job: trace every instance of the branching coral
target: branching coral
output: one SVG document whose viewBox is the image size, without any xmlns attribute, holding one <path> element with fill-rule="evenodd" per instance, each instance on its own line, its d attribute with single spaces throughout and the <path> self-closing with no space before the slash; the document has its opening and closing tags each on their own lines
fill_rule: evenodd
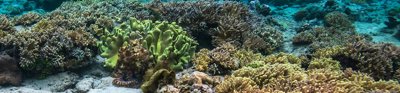
<svg viewBox="0 0 400 93">
<path fill-rule="evenodd" d="M 216 86 L 216 92 L 219 93 L 250 93 L 250 92 L 255 90 L 259 88 L 258 87 L 254 81 L 249 78 L 243 77 L 229 77 L 226 79 L 220 84 Z"/>
<path fill-rule="evenodd" d="M 210 50 L 205 49 L 201 49 L 198 53 L 196 53 L 192 60 L 193 60 L 193 62 L 194 66 L 197 71 L 207 71 L 208 69 L 209 64 L 213 61 L 209 55 L 210 51 Z"/>
<path fill-rule="evenodd" d="M 13 58 L 8 55 L 0 55 L 0 85 L 10 84 L 13 85 L 21 85 L 22 79 L 22 74 L 18 66 L 18 64 L 17 60 Z"/>
<path fill-rule="evenodd" d="M 0 15 L 0 21 L 1 19 L 0 24 L 0 37 L 3 37 L 8 34 L 11 33 L 15 32 L 15 28 L 14 30 L 13 25 L 11 22 L 12 21 L 9 21 L 7 17 L 3 15 Z"/>
<path fill-rule="evenodd" d="M 274 63 L 287 64 L 301 64 L 304 60 L 304 58 L 301 58 L 291 54 L 283 53 L 282 52 L 280 53 L 267 56 L 264 60 L 265 63 L 269 63 L 276 64 Z"/>
<path fill-rule="evenodd" d="M 17 57 L 20 61 L 19 64 L 21 68 L 30 72 L 41 73 L 40 75 L 45 75 L 59 71 L 78 68 L 86 65 L 90 63 L 95 55 L 97 50 L 95 47 L 95 38 L 86 32 L 80 31 L 67 30 L 62 28 L 54 27 L 56 28 L 47 29 L 43 31 L 38 31 L 34 30 L 29 32 L 20 32 L 4 37 L 0 42 L 5 48 L 5 50 L 10 51 L 10 55 Z M 73 36 L 67 34 L 69 33 L 74 33 L 72 32 L 83 33 L 79 36 Z M 72 38 L 79 38 L 86 41 L 78 41 Z M 81 43 L 85 42 L 87 43 Z"/>
<path fill-rule="evenodd" d="M 265 64 L 267 65 L 257 68 L 251 68 L 245 67 L 235 71 L 232 75 L 232 76 L 237 77 L 245 77 L 249 78 L 255 82 L 261 88 L 270 88 L 274 90 L 277 90 L 288 91 L 294 88 L 293 86 L 296 86 L 301 81 L 306 79 L 306 74 L 305 74 L 303 69 L 298 65 L 294 64 Z"/>
<path fill-rule="evenodd" d="M 348 43 L 352 43 L 354 42 L 366 40 L 366 41 L 371 40 L 367 37 L 362 35 L 357 34 L 354 30 L 344 30 L 340 28 L 328 27 L 314 27 L 316 28 L 299 33 L 293 38 L 292 43 L 297 44 L 310 44 L 311 49 L 310 50 L 310 51 L 314 51 L 317 49 L 340 45 L 345 45 Z"/>
<path fill-rule="evenodd" d="M 243 46 L 245 48 L 254 50 L 258 52 L 269 54 L 273 52 L 276 48 L 280 47 L 283 42 L 283 37 L 281 32 L 271 26 L 267 25 L 263 26 L 264 25 L 260 26 L 253 31 L 251 31 L 245 35 L 245 38 Z"/>
<path fill-rule="evenodd" d="M 227 2 L 219 3 L 208 1 L 186 2 L 176 2 L 164 3 L 155 1 L 147 6 L 161 17 L 162 21 L 163 20 L 173 21 L 180 25 L 192 35 L 196 38 L 202 38 L 207 37 L 211 39 L 203 42 L 200 41 L 202 45 L 213 44 L 215 47 L 220 46 L 225 43 L 231 43 L 237 46 L 242 46 L 244 38 L 245 33 L 254 30 L 255 28 L 251 26 L 251 25 L 254 20 L 251 20 L 252 15 L 249 10 L 246 6 L 238 2 Z"/>
<path fill-rule="evenodd" d="M 309 67 L 308 65 L 308 69 L 327 69 L 335 71 L 340 70 L 340 62 L 332 59 L 333 58 L 318 58 L 314 59 L 311 61 Z"/>
<path fill-rule="evenodd" d="M 19 17 L 15 19 L 14 20 L 15 25 L 23 25 L 25 26 L 33 24 L 37 22 L 41 19 L 41 15 L 39 13 L 33 12 L 29 12 L 25 14 L 20 16 L 21 17 Z"/>
<path fill-rule="evenodd" d="M 343 30 L 354 30 L 355 28 L 352 24 L 352 22 L 351 22 L 346 14 L 336 11 L 334 12 L 333 12 L 326 14 L 324 18 L 325 24 L 328 27 L 332 27 Z"/>
<path fill-rule="evenodd" d="M 351 44 L 350 43 L 347 47 L 349 52 L 349 57 L 356 62 L 356 67 L 353 68 L 357 68 L 362 72 L 369 73 L 376 79 L 385 79 L 385 80 L 394 78 L 393 77 L 393 75 L 398 68 L 400 64 L 399 62 L 400 58 L 400 48 L 397 47 L 391 44 L 376 44 L 365 42 L 359 42 Z"/>
<path fill-rule="evenodd" d="M 200 71 L 209 72 L 213 74 L 221 74 L 228 73 L 232 70 L 235 70 L 244 66 L 251 64 L 255 61 L 260 61 L 264 60 L 264 56 L 259 53 L 255 53 L 251 51 L 242 49 L 238 50 L 232 44 L 228 43 L 224 44 L 220 47 L 218 47 L 210 51 L 205 49 L 200 49 L 202 50 L 196 54 L 198 55 L 193 58 L 194 66 L 196 70 Z"/>
</svg>

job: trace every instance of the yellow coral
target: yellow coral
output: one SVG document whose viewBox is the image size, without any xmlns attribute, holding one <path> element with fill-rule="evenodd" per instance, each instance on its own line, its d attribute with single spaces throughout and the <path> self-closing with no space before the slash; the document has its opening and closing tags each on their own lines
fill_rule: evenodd
<svg viewBox="0 0 400 93">
<path fill-rule="evenodd" d="M 202 49 L 197 53 L 196 53 L 192 60 L 193 60 L 193 62 L 194 66 L 197 71 L 206 71 L 208 70 L 208 66 L 212 60 L 209 55 L 208 55 L 210 51 L 207 49 Z"/>
<path fill-rule="evenodd" d="M 262 61 L 262 60 L 264 57 L 259 53 L 255 53 L 252 51 L 244 50 L 243 49 L 236 51 L 233 55 L 233 57 L 238 59 L 240 61 L 240 65 L 241 67 L 246 65 L 255 61 Z"/>
<path fill-rule="evenodd" d="M 280 53 L 271 55 L 266 57 L 264 61 L 266 62 L 264 63 L 278 63 L 283 64 L 287 63 L 294 64 L 301 64 L 303 61 L 304 60 L 294 55 L 289 54 L 285 53 L 281 53 L 283 52 Z"/>
<path fill-rule="evenodd" d="M 346 47 L 340 46 L 334 46 L 332 47 L 325 48 L 319 49 L 318 48 L 314 54 L 313 52 L 313 56 L 320 58 L 325 57 L 332 57 L 340 55 L 342 55 L 346 54 L 345 49 L 346 51 Z"/>
<path fill-rule="evenodd" d="M 328 69 L 333 70 L 335 71 L 340 70 L 340 62 L 332 59 L 333 58 L 317 58 L 315 59 L 314 59 L 311 61 L 309 67 L 308 65 L 308 69 Z"/>
<path fill-rule="evenodd" d="M 218 93 L 252 93 L 250 92 L 258 89 L 258 88 L 255 82 L 249 78 L 243 77 L 229 77 L 226 79 L 220 84 L 216 86 L 216 90 L 214 90 Z"/>
</svg>

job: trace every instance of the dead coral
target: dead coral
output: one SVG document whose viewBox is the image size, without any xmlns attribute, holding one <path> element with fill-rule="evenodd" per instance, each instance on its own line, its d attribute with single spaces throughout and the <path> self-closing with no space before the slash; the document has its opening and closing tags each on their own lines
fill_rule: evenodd
<svg viewBox="0 0 400 93">
<path fill-rule="evenodd" d="M 31 25 L 37 22 L 41 19 L 41 15 L 35 12 L 29 12 L 25 14 L 18 17 L 19 18 L 14 19 L 15 26 L 16 25 L 22 25 L 26 26 Z"/>
<path fill-rule="evenodd" d="M 0 85 L 10 84 L 15 86 L 20 85 L 21 85 L 22 79 L 22 74 L 18 66 L 18 64 L 17 60 L 7 55 L 0 55 Z"/>
</svg>

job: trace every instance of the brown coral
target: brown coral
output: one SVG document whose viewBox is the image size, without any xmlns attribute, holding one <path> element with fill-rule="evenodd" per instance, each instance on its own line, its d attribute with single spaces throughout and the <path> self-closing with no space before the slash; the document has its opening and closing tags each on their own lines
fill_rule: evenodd
<svg viewBox="0 0 400 93">
<path fill-rule="evenodd" d="M 354 30 L 355 28 L 352 24 L 352 22 L 351 22 L 346 14 L 336 11 L 334 12 L 333 12 L 326 14 L 324 18 L 325 24 L 326 26 L 331 27 L 343 29 L 350 30 Z"/>
<path fill-rule="evenodd" d="M 113 73 L 113 77 L 116 77 L 113 82 L 114 85 L 126 87 L 132 87 L 137 86 L 138 82 L 133 79 L 134 78 L 141 78 L 145 71 L 151 64 L 147 63 L 150 59 L 150 53 L 144 48 L 142 46 L 139 42 L 139 40 L 130 40 L 129 42 L 125 43 L 123 47 L 120 48 L 119 53 L 119 58 Z"/>
<path fill-rule="evenodd" d="M 17 60 L 7 55 L 0 55 L 0 85 L 10 84 L 13 85 L 18 86 L 16 85 L 21 85 L 22 79 L 22 74 L 18 66 Z"/>
<path fill-rule="evenodd" d="M 244 41 L 243 48 L 254 50 L 262 53 L 269 54 L 279 47 L 280 47 L 283 42 L 283 37 L 281 32 L 271 26 L 267 25 L 260 25 L 262 26 L 258 26 L 254 31 L 249 31 L 245 36 Z"/>
<path fill-rule="evenodd" d="M 15 19 L 14 20 L 15 25 L 25 25 L 23 26 L 31 25 L 37 22 L 41 19 L 41 15 L 35 12 L 29 12 L 25 14 L 20 16 L 21 17 L 19 17 Z"/>
<path fill-rule="evenodd" d="M 216 86 L 216 92 L 219 93 L 251 93 L 253 91 L 258 89 L 258 87 L 254 81 L 252 79 L 244 77 L 229 77 L 226 79 L 220 84 Z"/>
<path fill-rule="evenodd" d="M 13 25 L 11 21 L 9 21 L 7 17 L 3 15 L 0 15 L 0 32 L 15 32 L 15 28 L 14 30 Z"/>
<path fill-rule="evenodd" d="M 190 92 L 211 93 L 212 93 L 214 87 L 222 82 L 222 78 L 224 77 L 216 76 L 210 76 L 205 73 L 201 72 L 198 72 L 196 71 L 190 74 L 185 74 L 175 82 L 175 86 L 180 89 L 180 92 L 185 93 Z"/>
<path fill-rule="evenodd" d="M 350 43 L 347 47 L 349 52 L 349 57 L 356 63 L 344 63 L 347 64 L 356 64 L 356 66 L 352 68 L 357 69 L 358 69 L 362 72 L 369 73 L 371 73 L 373 78 L 378 79 L 383 79 L 388 80 L 386 79 L 391 79 L 394 77 L 393 75 L 398 68 L 400 64 L 399 62 L 400 58 L 400 48 L 397 47 L 391 44 L 384 43 L 380 44 L 376 44 L 365 42 L 359 42 L 351 44 Z"/>
<path fill-rule="evenodd" d="M 207 71 L 208 69 L 209 64 L 213 61 L 209 55 L 210 51 L 206 49 L 202 49 L 197 53 L 196 53 L 192 60 L 193 60 L 193 62 L 194 66 L 197 71 Z"/>
</svg>

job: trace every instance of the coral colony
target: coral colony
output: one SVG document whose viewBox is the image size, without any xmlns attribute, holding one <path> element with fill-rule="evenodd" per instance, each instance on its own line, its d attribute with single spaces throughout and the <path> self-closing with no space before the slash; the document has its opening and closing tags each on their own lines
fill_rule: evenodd
<svg viewBox="0 0 400 93">
<path fill-rule="evenodd" d="M 38 91 L 43 89 L 36 89 L 28 86 L 33 82 L 47 79 L 52 76 L 67 72 L 76 74 L 80 78 L 67 87 L 55 90 L 42 90 L 48 92 L 95 93 L 94 81 L 90 83 L 91 87 L 85 90 L 79 87 L 82 79 L 90 77 L 96 79 L 112 78 L 105 87 L 113 87 L 115 91 L 122 89 L 123 93 L 141 92 L 146 93 L 293 93 L 362 93 L 366 92 L 379 93 L 400 93 L 400 2 L 396 0 L 252 0 L 215 1 L 211 0 L 170 0 L 139 1 L 135 0 L 1 0 L 0 5 L 0 73 L 0 92 L 24 93 L 22 88 L 31 88 Z M 108 73 L 104 75 L 92 75 L 83 71 L 92 70 Z M 383 8 L 378 4 L 391 4 Z M 134 88 L 140 91 L 129 90 Z M 11 86 L 15 91 L 10 90 Z"/>
</svg>

